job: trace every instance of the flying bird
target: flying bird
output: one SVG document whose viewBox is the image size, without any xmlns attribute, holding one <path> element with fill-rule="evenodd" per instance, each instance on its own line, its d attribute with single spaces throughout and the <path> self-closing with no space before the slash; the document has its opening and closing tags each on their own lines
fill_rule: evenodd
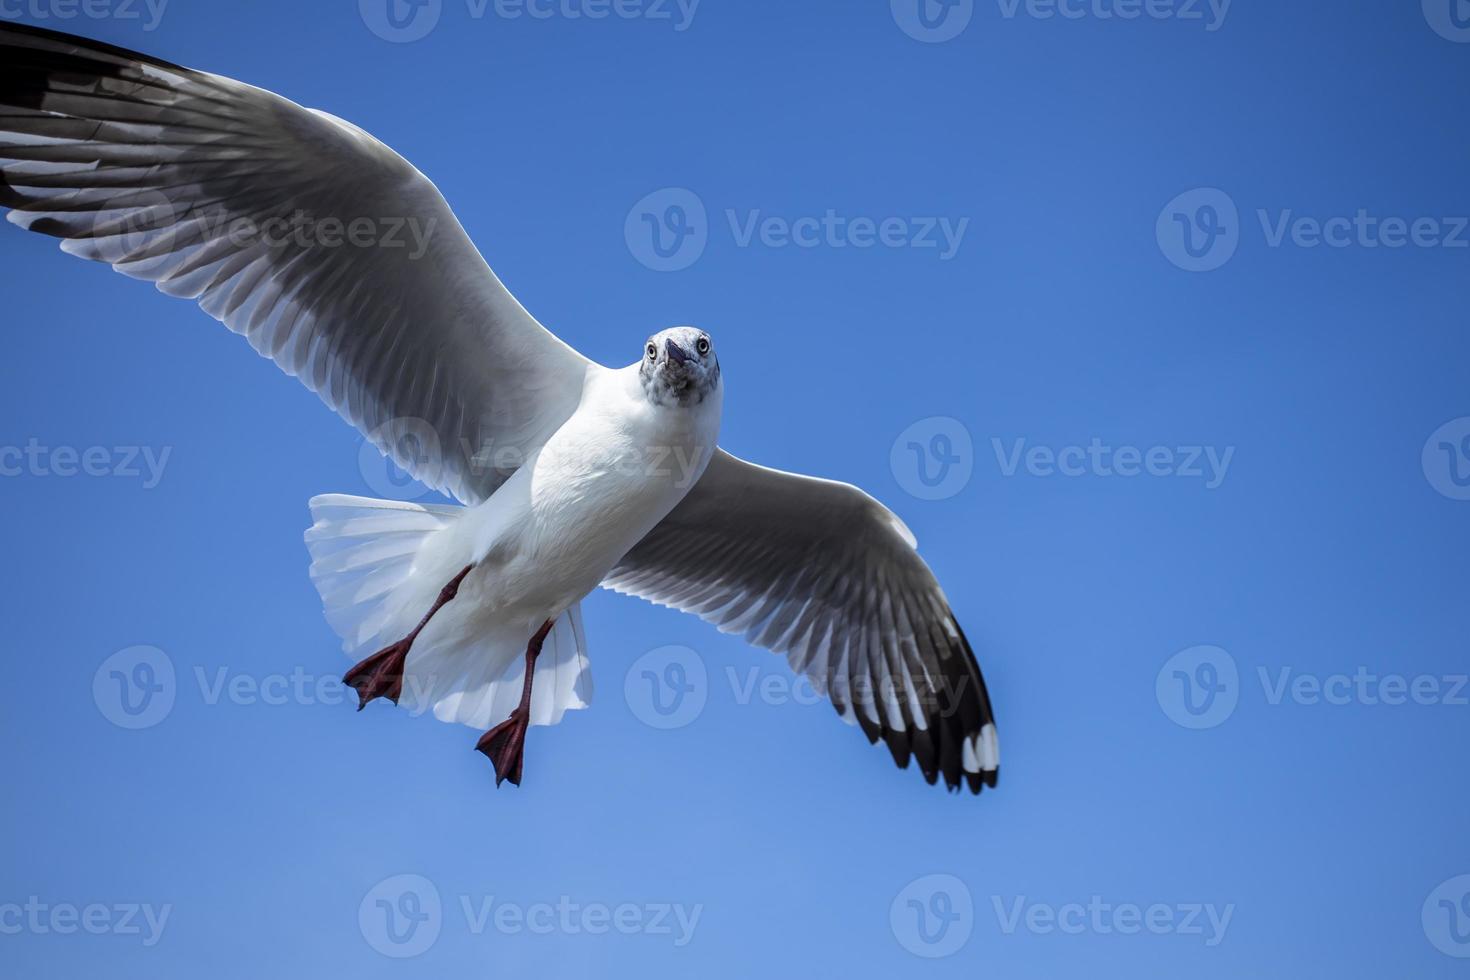
<svg viewBox="0 0 1470 980">
<path fill-rule="evenodd" d="M 75 36 L 5 22 L 0 28 L 0 204 L 21 228 L 59 238 L 64 252 L 103 263 L 198 305 L 311 390 L 420 482 L 460 502 L 450 507 L 329 495 L 313 498 L 306 540 L 326 617 L 357 664 L 344 677 L 364 705 L 378 697 L 486 732 L 476 746 L 493 764 L 497 780 L 521 784 L 527 731 L 590 703 L 591 687 L 580 601 L 598 586 L 681 610 L 784 656 L 872 743 L 882 740 L 903 769 L 913 760 L 929 783 L 977 793 L 998 783 L 998 743 L 990 701 L 975 656 L 910 531 L 892 512 L 855 486 L 763 468 L 718 449 L 725 376 L 711 335 L 691 326 L 655 332 L 626 368 L 592 363 L 538 323 L 496 278 L 434 185 L 402 157 L 353 124 L 244 83 Z M 388 223 L 416 231 L 389 243 Z"/>
</svg>

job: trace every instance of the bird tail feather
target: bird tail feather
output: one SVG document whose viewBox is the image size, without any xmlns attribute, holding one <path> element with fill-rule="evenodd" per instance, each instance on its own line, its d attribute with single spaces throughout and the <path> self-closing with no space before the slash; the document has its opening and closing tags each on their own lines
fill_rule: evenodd
<svg viewBox="0 0 1470 980">
<path fill-rule="evenodd" d="M 309 501 L 314 523 L 304 536 L 312 558 L 311 577 L 320 594 L 328 622 L 343 640 L 344 651 L 359 660 L 402 638 L 428 610 L 443 583 L 422 569 L 443 564 L 436 537 L 463 517 L 466 508 L 335 495 L 318 496 Z M 519 702 L 524 679 L 524 653 L 530 636 L 524 628 L 486 625 L 476 619 L 473 607 L 456 599 L 442 609 L 415 642 L 407 659 L 400 706 L 417 713 L 433 712 L 438 719 L 486 729 L 505 719 Z M 591 679 L 579 603 L 559 615 L 536 664 L 531 711 L 532 725 L 555 725 L 567 711 L 586 707 L 591 701 Z"/>
</svg>

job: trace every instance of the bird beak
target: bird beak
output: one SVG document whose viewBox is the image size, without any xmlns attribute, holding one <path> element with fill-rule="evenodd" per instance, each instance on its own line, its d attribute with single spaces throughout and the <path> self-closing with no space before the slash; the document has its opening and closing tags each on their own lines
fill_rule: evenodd
<svg viewBox="0 0 1470 980">
<path fill-rule="evenodd" d="M 676 364 L 682 365 L 686 363 L 690 360 L 689 356 L 671 339 L 666 341 L 666 349 L 669 360 Z"/>
</svg>

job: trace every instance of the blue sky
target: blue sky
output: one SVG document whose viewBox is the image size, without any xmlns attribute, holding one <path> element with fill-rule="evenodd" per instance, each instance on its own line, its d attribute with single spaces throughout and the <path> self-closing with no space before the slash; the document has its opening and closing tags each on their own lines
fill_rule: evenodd
<svg viewBox="0 0 1470 980">
<path fill-rule="evenodd" d="M 524 789 L 497 789 L 472 732 L 378 706 L 356 715 L 333 682 L 347 668 L 306 574 L 306 499 L 323 491 L 378 495 L 386 479 L 353 431 L 194 307 L 58 253 L 48 240 L 0 227 L 10 353 L 0 364 L 0 483 L 7 515 L 8 806 L 0 810 L 0 973 L 70 977 L 442 976 L 823 973 L 853 977 L 1464 975 L 1470 944 L 1465 607 L 1470 480 L 1464 91 L 1470 72 L 1470 10 L 1462 3 L 1046 3 L 782 2 L 466 3 L 389 10 L 381 3 L 15 2 L 0 15 L 86 34 L 256 83 L 363 125 L 433 177 L 504 281 L 543 322 L 590 357 L 621 366 L 657 328 L 695 322 L 716 336 L 727 380 L 725 446 L 764 463 L 857 482 L 894 507 L 914 530 L 977 648 L 1001 723 L 1002 785 L 980 798 L 946 797 L 835 720 L 774 658 L 687 617 L 605 593 L 585 603 L 597 692 L 593 708 L 530 735 Z M 696 689 L 670 726 L 641 679 L 676 662 Z M 141 716 L 123 711 L 113 671 L 163 691 Z"/>
</svg>

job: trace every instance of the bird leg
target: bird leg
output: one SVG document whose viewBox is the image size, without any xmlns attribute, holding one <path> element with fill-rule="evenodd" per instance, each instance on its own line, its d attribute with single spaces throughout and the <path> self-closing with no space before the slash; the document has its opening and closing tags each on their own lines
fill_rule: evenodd
<svg viewBox="0 0 1470 980">
<path fill-rule="evenodd" d="M 357 690 L 359 697 L 359 711 L 376 698 L 387 698 L 397 704 L 401 695 L 406 657 L 414 641 L 436 613 L 456 596 L 461 583 L 474 566 L 469 564 L 443 588 L 434 604 L 415 628 L 403 639 L 379 651 L 352 668 L 343 678 L 343 683 Z"/>
<path fill-rule="evenodd" d="M 553 621 L 548 619 L 530 641 L 526 652 L 525 675 L 521 700 L 508 719 L 484 735 L 477 744 L 476 750 L 487 756 L 495 766 L 497 787 L 507 779 L 518 787 L 521 783 L 524 744 L 529 722 L 535 665 L 545 639 L 553 627 Z"/>
</svg>

